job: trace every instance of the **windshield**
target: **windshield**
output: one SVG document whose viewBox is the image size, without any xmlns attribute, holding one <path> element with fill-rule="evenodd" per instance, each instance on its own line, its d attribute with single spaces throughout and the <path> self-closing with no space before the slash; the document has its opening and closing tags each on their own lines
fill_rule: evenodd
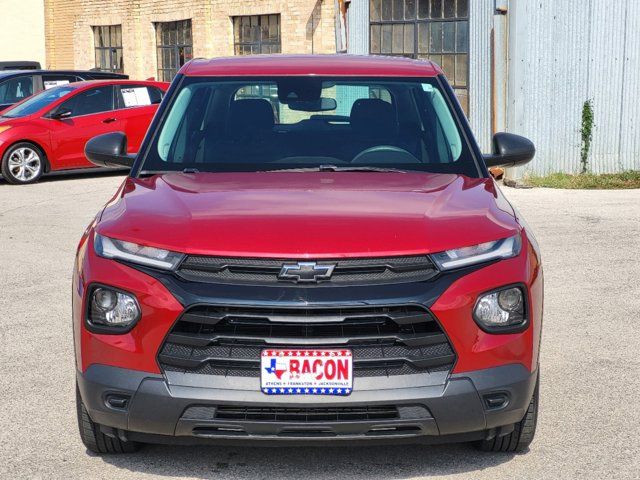
<svg viewBox="0 0 640 480">
<path fill-rule="evenodd" d="M 37 112 L 74 90 L 74 87 L 65 86 L 63 87 L 55 87 L 32 96 L 20 103 L 2 112 L 2 117 L 13 118 L 23 117 Z"/>
<path fill-rule="evenodd" d="M 260 171 L 325 168 L 340 170 L 375 168 L 460 173 L 475 177 L 480 175 L 465 140 L 436 79 L 362 79 L 306 77 L 246 78 L 234 80 L 184 77 L 180 88 L 173 96 L 167 112 L 142 160 L 141 173 L 192 170 L 209 172 L 226 171 Z"/>
</svg>

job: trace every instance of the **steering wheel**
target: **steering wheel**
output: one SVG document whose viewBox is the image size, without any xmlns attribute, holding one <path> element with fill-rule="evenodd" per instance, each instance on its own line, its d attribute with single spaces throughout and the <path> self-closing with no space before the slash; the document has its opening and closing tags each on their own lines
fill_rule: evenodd
<svg viewBox="0 0 640 480">
<path fill-rule="evenodd" d="M 354 164 L 388 164 L 392 163 L 405 164 L 422 163 L 412 153 L 402 148 L 390 145 L 380 145 L 368 148 L 355 155 L 351 163 Z"/>
</svg>

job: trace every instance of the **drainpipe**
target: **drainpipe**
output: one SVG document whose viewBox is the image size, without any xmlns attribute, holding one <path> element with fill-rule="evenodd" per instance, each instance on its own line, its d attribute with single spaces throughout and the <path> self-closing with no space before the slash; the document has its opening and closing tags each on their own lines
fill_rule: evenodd
<svg viewBox="0 0 640 480">
<path fill-rule="evenodd" d="M 493 20 L 493 26 L 491 38 L 491 121 L 492 135 L 507 130 L 507 117 L 506 119 L 507 105 L 508 65 L 508 59 L 509 33 L 508 24 L 509 4 L 508 0 L 495 0 L 495 6 Z"/>
<path fill-rule="evenodd" d="M 347 10 L 351 0 L 335 0 L 335 31 L 336 53 L 347 53 Z"/>
<path fill-rule="evenodd" d="M 490 118 L 491 136 L 507 130 L 506 114 L 507 110 L 508 60 L 508 16 L 509 0 L 493 0 L 494 7 L 490 37 Z M 495 178 L 505 177 L 505 169 L 498 167 L 489 169 Z"/>
<path fill-rule="evenodd" d="M 318 11 L 318 15 L 320 18 L 320 22 L 322 19 L 322 6 L 323 0 L 317 0 L 316 4 L 315 4 L 311 14 L 311 53 L 315 55 L 315 31 L 318 25 L 316 23 L 316 10 Z"/>
</svg>

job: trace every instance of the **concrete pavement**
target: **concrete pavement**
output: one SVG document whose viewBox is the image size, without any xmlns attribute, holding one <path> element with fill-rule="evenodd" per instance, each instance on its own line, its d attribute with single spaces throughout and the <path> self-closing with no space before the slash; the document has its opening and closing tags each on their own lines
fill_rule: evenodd
<svg viewBox="0 0 640 480">
<path fill-rule="evenodd" d="M 546 286 L 545 313 L 542 349 L 541 411 L 536 439 L 527 455 L 483 454 L 466 445 L 426 447 L 412 446 L 354 448 L 286 449 L 148 446 L 135 455 L 98 457 L 86 452 L 79 439 L 75 417 L 73 344 L 71 335 L 70 282 L 74 253 L 80 234 L 121 182 L 122 176 L 93 176 L 58 177 L 35 185 L 16 187 L 0 183 L 0 478 L 147 478 L 288 479 L 311 478 L 385 479 L 430 478 L 519 479 L 537 478 L 570 479 L 640 479 L 640 190 L 610 191 L 504 190 L 532 226 L 542 248 Z"/>
</svg>

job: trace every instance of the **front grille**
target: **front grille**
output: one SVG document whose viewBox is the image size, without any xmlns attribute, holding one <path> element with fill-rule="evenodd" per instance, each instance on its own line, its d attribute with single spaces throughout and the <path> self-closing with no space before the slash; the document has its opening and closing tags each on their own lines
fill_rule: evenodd
<svg viewBox="0 0 640 480">
<path fill-rule="evenodd" d="M 184 420 L 213 421 L 219 420 L 228 421 L 275 422 L 307 423 L 334 422 L 422 419 L 431 418 L 430 412 L 423 405 L 381 405 L 346 407 L 303 408 L 293 407 L 262 407 L 222 405 L 218 406 L 193 406 L 186 409 L 182 417 Z"/>
<path fill-rule="evenodd" d="M 197 306 L 187 310 L 175 324 L 160 350 L 158 360 L 164 371 L 229 376 L 260 377 L 260 352 L 265 348 L 350 348 L 353 354 L 355 377 L 376 376 L 389 376 L 450 370 L 455 360 L 455 355 L 444 333 L 435 319 L 427 310 L 419 306 L 396 306 L 341 308 L 273 308 Z"/>
<path fill-rule="evenodd" d="M 438 270 L 428 256 L 405 256 L 401 257 L 375 258 L 359 258 L 328 260 L 319 260 L 315 262 L 319 265 L 336 265 L 330 278 L 322 281 L 330 284 L 347 285 L 357 285 L 403 283 L 429 280 L 437 274 Z M 277 278 L 284 264 L 295 264 L 298 260 L 284 259 L 242 258 L 230 258 L 203 256 L 188 256 L 179 267 L 176 274 L 189 281 L 235 284 L 274 284 L 285 281 Z"/>
</svg>

